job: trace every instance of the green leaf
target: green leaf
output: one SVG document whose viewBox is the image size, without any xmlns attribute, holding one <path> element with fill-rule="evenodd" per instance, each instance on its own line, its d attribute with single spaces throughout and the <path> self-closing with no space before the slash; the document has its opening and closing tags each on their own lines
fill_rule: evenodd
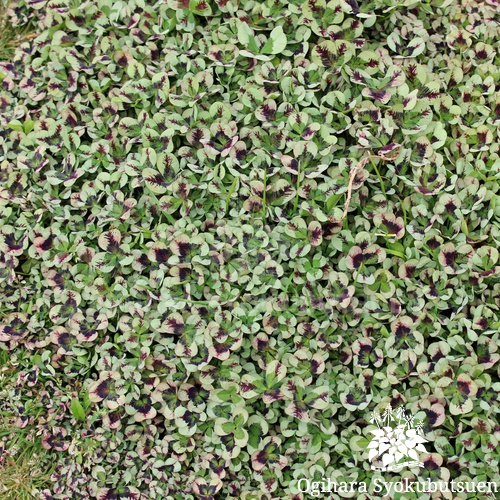
<svg viewBox="0 0 500 500">
<path fill-rule="evenodd" d="M 24 130 L 25 134 L 29 134 L 33 129 L 35 124 L 35 121 L 31 120 L 27 120 L 24 125 Z"/>
<path fill-rule="evenodd" d="M 249 434 L 249 443 L 253 448 L 257 448 L 260 438 L 261 434 L 262 436 L 263 431 L 262 427 L 258 424 L 253 424 L 248 428 Z"/>
<path fill-rule="evenodd" d="M 397 256 L 403 258 L 405 258 L 405 249 L 403 245 L 400 243 L 396 242 L 394 243 L 387 243 L 387 248 L 384 249 L 388 254 Z"/>
<path fill-rule="evenodd" d="M 241 44 L 245 46 L 245 47 L 248 46 L 250 38 L 251 36 L 253 39 L 253 32 L 246 22 L 242 22 L 238 27 L 238 40 Z"/>
<path fill-rule="evenodd" d="M 157 170 L 149 168 L 145 168 L 142 173 L 145 182 L 147 186 L 153 193 L 158 194 L 162 194 L 168 191 L 163 178 Z"/>
<path fill-rule="evenodd" d="M 256 54 L 259 52 L 259 45 L 258 45 L 256 40 L 255 37 L 251 36 L 249 40 L 248 47 L 250 51 Z"/>
<path fill-rule="evenodd" d="M 326 204 L 327 210 L 330 211 L 333 207 L 337 206 L 338 201 L 342 198 L 343 194 L 334 194 L 327 199 Z"/>
<path fill-rule="evenodd" d="M 240 51 L 240 55 L 243 55 L 247 57 L 254 57 L 261 60 L 268 60 L 261 54 L 271 54 L 276 53 L 269 50 L 273 47 L 273 42 L 271 38 L 268 41 L 261 52 L 259 45 L 254 35 L 253 30 L 249 27 L 247 23 L 241 23 L 238 28 L 238 41 L 251 53 L 249 54 L 246 50 Z M 266 52 L 264 50 L 265 46 L 270 49 Z M 285 38 L 285 46 L 286 44 L 286 36 Z"/>
<path fill-rule="evenodd" d="M 272 30 L 271 34 L 269 39 L 264 46 L 261 51 L 264 54 L 278 54 L 282 52 L 286 48 L 287 42 L 287 38 L 283 31 L 282 27 L 278 26 Z"/>
<path fill-rule="evenodd" d="M 73 415 L 73 416 L 79 420 L 84 421 L 86 420 L 86 416 L 85 411 L 82 405 L 78 399 L 76 398 L 72 398 L 70 408 Z"/>
<path fill-rule="evenodd" d="M 89 394 L 86 392 L 84 395 L 83 400 L 83 404 L 86 411 L 91 405 L 93 403 L 90 401 Z"/>
<path fill-rule="evenodd" d="M 312 439 L 310 443 L 311 448 L 317 450 L 318 452 L 321 448 L 322 440 L 321 434 L 317 433 L 319 434 L 314 434 Z"/>
<path fill-rule="evenodd" d="M 235 424 L 232 422 L 226 422 L 221 426 L 223 430 L 226 434 L 232 433 L 235 429 Z"/>
<path fill-rule="evenodd" d="M 241 428 L 236 428 L 234 431 L 234 435 L 236 439 L 243 440 L 245 437 L 245 433 L 243 429 Z"/>
<path fill-rule="evenodd" d="M 217 396 L 218 398 L 223 401 L 228 401 L 230 400 L 232 395 L 232 391 L 225 389 L 221 391 L 217 394 Z"/>
<path fill-rule="evenodd" d="M 23 130 L 23 124 L 18 120 L 13 120 L 8 123 L 8 127 L 15 131 L 22 132 Z"/>
<path fill-rule="evenodd" d="M 210 16 L 212 14 L 212 10 L 211 8 L 206 1 L 202 0 L 191 0 L 189 3 L 189 11 L 195 14 L 206 16 Z"/>
</svg>

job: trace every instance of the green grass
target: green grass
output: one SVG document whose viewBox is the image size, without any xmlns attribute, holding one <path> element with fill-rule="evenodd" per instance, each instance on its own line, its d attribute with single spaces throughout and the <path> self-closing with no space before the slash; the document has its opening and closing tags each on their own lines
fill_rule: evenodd
<svg viewBox="0 0 500 500">
<path fill-rule="evenodd" d="M 33 493 L 36 490 L 41 490 L 50 484 L 50 476 L 52 469 L 40 465 L 47 463 L 46 457 L 48 453 L 42 448 L 40 436 L 34 438 L 31 442 L 29 429 L 20 429 L 15 426 L 16 417 L 6 412 L 0 412 L 0 499 L 5 500 L 26 500 L 36 498 Z M 7 12 L 10 1 L 6 0 L 0 0 L 0 61 L 9 61 L 13 58 L 16 48 L 25 41 L 35 37 L 34 30 L 34 24 L 30 21 L 24 25 L 14 26 Z M 6 351 L 0 351 L 0 394 L 5 395 L 17 378 L 17 371 L 10 363 Z"/>
<path fill-rule="evenodd" d="M 8 7 L 12 1 L 8 0 L 0 0 L 0 61 L 7 61 L 11 60 L 14 54 L 16 47 L 25 41 L 35 36 L 34 31 L 34 26 L 31 21 L 21 26 L 12 26 L 11 19 L 7 14 Z"/>
<path fill-rule="evenodd" d="M 41 445 L 41 436 L 34 436 L 29 428 L 21 429 L 15 425 L 16 416 L 6 411 L 0 411 L 0 499 L 5 500 L 30 500 L 37 498 L 34 494 L 35 490 L 41 490 L 50 485 L 50 476 L 55 468 L 55 463 L 48 468 L 46 464 L 51 462 L 47 452 Z M 17 371 L 9 361 L 8 354 L 0 349 L 0 397 L 5 397 L 17 378 Z"/>
<path fill-rule="evenodd" d="M 3 500 L 30 500 L 37 498 L 34 492 L 42 490 L 50 485 L 50 476 L 53 471 L 45 469 L 41 464 L 46 462 L 43 459 L 45 452 L 39 443 L 29 443 L 12 429 L 15 438 L 8 441 L 3 455 L 3 459 L 0 465 L 0 497 Z"/>
</svg>

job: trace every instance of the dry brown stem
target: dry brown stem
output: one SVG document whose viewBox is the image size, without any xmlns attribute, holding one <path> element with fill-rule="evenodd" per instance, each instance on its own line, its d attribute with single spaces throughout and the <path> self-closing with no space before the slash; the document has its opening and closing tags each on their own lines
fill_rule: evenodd
<svg viewBox="0 0 500 500">
<path fill-rule="evenodd" d="M 354 166 L 350 172 L 350 176 L 348 186 L 347 197 L 344 208 L 344 211 L 339 221 L 341 224 L 347 215 L 352 194 L 352 188 L 355 178 L 357 174 L 367 163 L 373 159 L 380 159 L 383 161 L 391 161 L 397 158 L 398 154 L 394 156 L 389 157 L 384 155 L 368 155 L 367 157 L 363 158 Z"/>
</svg>

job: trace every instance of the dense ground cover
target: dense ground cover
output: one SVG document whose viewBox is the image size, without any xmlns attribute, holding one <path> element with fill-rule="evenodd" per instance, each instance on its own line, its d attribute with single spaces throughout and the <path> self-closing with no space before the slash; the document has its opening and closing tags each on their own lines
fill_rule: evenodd
<svg viewBox="0 0 500 500">
<path fill-rule="evenodd" d="M 0 62 L 0 374 L 0 498 L 21 498 L 19 487 L 41 499 L 306 499 L 296 486 L 301 478 L 365 482 L 379 479 L 499 481 L 498 452 L 499 343 L 500 141 L 500 8 L 497 1 L 442 0 L 304 1 L 93 0 L 84 2 L 23 0 L 10 4 L 5 21 L 26 38 L 11 38 Z M 377 417 L 389 408 L 401 408 L 421 422 L 428 444 L 419 458 L 425 465 L 395 473 L 370 471 L 368 447 Z M 406 493 L 393 498 L 428 498 L 428 494 Z"/>
</svg>

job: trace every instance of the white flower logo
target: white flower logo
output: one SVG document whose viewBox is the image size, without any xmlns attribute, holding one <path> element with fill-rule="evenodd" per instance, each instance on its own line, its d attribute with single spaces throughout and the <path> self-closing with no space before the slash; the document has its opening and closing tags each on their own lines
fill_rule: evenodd
<svg viewBox="0 0 500 500">
<path fill-rule="evenodd" d="M 378 429 L 370 431 L 375 436 L 368 445 L 369 455 L 369 460 L 372 461 L 377 457 L 381 457 L 382 467 L 372 465 L 371 469 L 384 471 L 389 470 L 393 471 L 398 470 L 405 466 L 418 466 L 423 467 L 423 463 L 420 462 L 418 452 L 427 452 L 423 444 L 428 441 L 422 436 L 422 424 L 420 423 L 414 428 L 414 417 L 407 417 L 404 411 L 401 407 L 396 410 L 396 418 L 390 405 L 389 405 L 381 416 L 376 412 L 372 413 L 371 423 L 377 423 Z M 400 462 L 406 457 L 413 460 Z M 391 425 L 396 422 L 395 426 Z"/>
</svg>

